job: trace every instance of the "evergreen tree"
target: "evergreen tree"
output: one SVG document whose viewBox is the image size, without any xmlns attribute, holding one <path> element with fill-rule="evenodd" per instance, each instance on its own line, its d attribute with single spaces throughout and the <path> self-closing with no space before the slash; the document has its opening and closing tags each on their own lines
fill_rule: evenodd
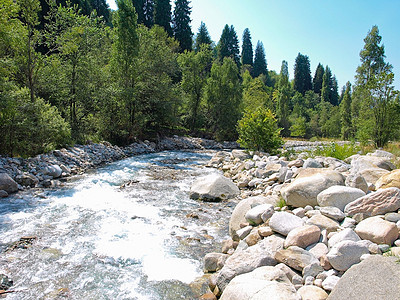
<svg viewBox="0 0 400 300">
<path fill-rule="evenodd" d="M 341 130 L 343 139 L 346 140 L 350 139 L 352 136 L 352 126 L 351 105 L 351 86 L 350 82 L 347 82 L 343 98 L 340 104 L 341 120 L 342 128 Z"/>
<path fill-rule="evenodd" d="M 241 55 L 242 65 L 248 65 L 253 66 L 253 49 L 250 32 L 248 28 L 246 28 L 243 33 L 242 42 L 242 50 Z"/>
<path fill-rule="evenodd" d="M 294 90 L 299 92 L 304 95 L 306 91 L 311 90 L 312 88 L 312 83 L 310 67 L 310 62 L 308 56 L 299 53 L 295 61 L 294 72 Z"/>
<path fill-rule="evenodd" d="M 282 61 L 281 69 L 278 84 L 278 88 L 274 92 L 273 97 L 276 104 L 276 115 L 278 120 L 278 124 L 282 129 L 282 135 L 289 136 L 289 129 L 290 125 L 289 120 L 290 109 L 289 105 L 291 92 L 289 80 L 288 64 L 286 61 Z"/>
<path fill-rule="evenodd" d="M 339 104 L 338 84 L 335 74 L 332 78 L 330 92 L 331 92 L 330 97 L 330 103 L 335 106 L 338 106 Z"/>
<path fill-rule="evenodd" d="M 254 59 L 253 74 L 254 77 L 257 77 L 261 75 L 265 75 L 266 77 L 265 83 L 266 82 L 268 82 L 268 75 L 267 64 L 265 56 L 264 46 L 263 46 L 262 42 L 258 41 L 257 44 L 255 51 Z"/>
<path fill-rule="evenodd" d="M 331 94 L 332 78 L 332 74 L 330 69 L 327 65 L 326 68 L 324 72 L 322 85 L 321 92 L 321 101 L 330 102 Z"/>
<path fill-rule="evenodd" d="M 212 42 L 212 41 L 206 26 L 204 22 L 201 22 L 198 33 L 196 36 L 195 45 L 195 51 L 198 52 L 200 51 L 202 45 L 206 45 L 211 46 Z"/>
<path fill-rule="evenodd" d="M 322 65 L 322 64 L 319 63 L 316 69 L 315 74 L 313 80 L 313 89 L 315 93 L 321 95 L 321 91 L 323 82 L 324 69 Z"/>
<path fill-rule="evenodd" d="M 171 7 L 170 0 L 155 0 L 154 11 L 154 23 L 164 28 L 164 29 L 168 34 L 169 37 L 172 37 L 173 35 L 171 24 L 172 19 L 171 14 Z"/>
<path fill-rule="evenodd" d="M 145 0 L 144 3 L 143 9 L 144 13 L 144 19 L 143 23 L 146 27 L 151 28 L 154 24 L 154 1 L 152 0 Z"/>
<path fill-rule="evenodd" d="M 180 51 L 181 53 L 187 50 L 192 50 L 192 38 L 193 34 L 191 30 L 190 24 L 191 20 L 190 17 L 191 9 L 189 6 L 190 1 L 186 0 L 175 0 L 175 4 L 173 22 L 173 30 L 175 39 L 179 42 L 180 46 Z"/>
<path fill-rule="evenodd" d="M 145 0 L 131 0 L 133 3 L 137 16 L 137 23 L 140 24 L 144 24 L 145 20 L 144 8 Z"/>
<path fill-rule="evenodd" d="M 239 68 L 240 64 L 239 49 L 239 44 L 237 34 L 232 24 L 229 28 L 229 26 L 225 24 L 218 46 L 218 57 L 221 63 L 224 59 L 226 57 L 231 57 Z"/>
</svg>

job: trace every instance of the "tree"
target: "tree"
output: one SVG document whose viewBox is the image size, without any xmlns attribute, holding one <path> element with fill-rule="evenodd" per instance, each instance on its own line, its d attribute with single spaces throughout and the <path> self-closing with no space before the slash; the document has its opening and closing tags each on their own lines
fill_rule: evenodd
<svg viewBox="0 0 400 300">
<path fill-rule="evenodd" d="M 330 102 L 331 94 L 332 78 L 332 74 L 330 69 L 327 65 L 324 73 L 322 85 L 321 94 L 321 101 Z"/>
<path fill-rule="evenodd" d="M 352 136 L 352 125 L 351 104 L 351 86 L 350 82 L 347 82 L 343 98 L 340 104 L 341 120 L 342 128 L 341 133 L 342 131 L 342 138 L 345 140 L 349 140 Z"/>
<path fill-rule="evenodd" d="M 382 38 L 379 34 L 379 30 L 377 26 L 373 26 L 364 40 L 365 44 L 360 54 L 361 64 L 357 69 L 356 73 L 355 92 L 354 90 L 355 97 L 361 99 L 359 102 L 361 105 L 360 113 L 357 124 L 358 131 L 357 133 L 358 137 L 365 141 L 371 138 L 377 147 L 382 147 L 389 141 L 395 130 L 392 124 L 396 124 L 396 120 L 390 120 L 394 106 L 396 92 L 394 90 L 393 83 L 394 75 L 392 71 L 392 65 L 384 61 L 384 46 L 380 45 Z"/>
<path fill-rule="evenodd" d="M 154 23 L 164 28 L 164 29 L 168 34 L 169 37 L 173 37 L 173 33 L 171 25 L 172 18 L 171 11 L 171 7 L 170 0 L 155 0 L 154 9 Z"/>
<path fill-rule="evenodd" d="M 258 41 L 255 52 L 254 59 L 253 73 L 253 77 L 257 77 L 261 75 L 266 75 L 265 82 L 268 82 L 268 76 L 267 63 L 266 61 L 264 48 L 262 42 Z"/>
<path fill-rule="evenodd" d="M 204 89 L 207 80 L 212 59 L 212 53 L 205 43 L 202 47 L 197 53 L 191 51 L 180 54 L 178 58 L 178 62 L 182 71 L 182 77 L 181 86 L 188 100 L 187 102 L 188 120 L 189 128 L 193 131 L 201 125 L 201 117 L 199 117 L 199 111 L 201 107 L 201 101 L 203 97 Z"/>
<path fill-rule="evenodd" d="M 198 33 L 196 36 L 195 43 L 195 51 L 198 52 L 199 52 L 202 46 L 202 45 L 206 45 L 209 47 L 211 47 L 212 41 L 206 26 L 205 23 L 201 22 Z"/>
<path fill-rule="evenodd" d="M 214 63 L 211 69 L 211 73 L 205 88 L 205 99 L 208 106 L 209 127 L 213 129 L 215 136 L 218 140 L 233 140 L 237 138 L 236 125 L 240 117 L 240 113 L 239 109 L 242 98 L 242 92 L 239 77 L 239 71 L 235 63 L 232 58 L 225 58 L 222 65 L 217 62 Z"/>
<path fill-rule="evenodd" d="M 137 15 L 137 23 L 140 24 L 144 24 L 145 19 L 144 12 L 144 6 L 145 0 L 131 0 L 133 3 L 135 10 L 135 11 Z M 118 4 L 117 5 L 118 7 Z"/>
<path fill-rule="evenodd" d="M 271 97 L 271 88 L 267 87 L 264 82 L 260 77 L 252 78 L 249 74 L 250 78 L 249 83 L 244 86 L 243 93 L 243 110 L 250 111 L 254 111 L 261 107 L 268 108 L 266 107 L 272 108 Z M 244 76 L 248 76 L 248 71 L 247 70 Z"/>
<path fill-rule="evenodd" d="M 229 57 L 231 57 L 239 68 L 240 64 L 239 49 L 239 44 L 237 34 L 232 24 L 229 28 L 229 26 L 225 24 L 218 46 L 218 57 L 221 63 L 223 62 L 224 58 Z"/>
<path fill-rule="evenodd" d="M 321 91 L 323 82 L 324 69 L 322 65 L 322 64 L 319 63 L 316 69 L 315 74 L 313 80 L 313 89 L 315 93 L 321 95 Z"/>
<path fill-rule="evenodd" d="M 282 61 L 281 69 L 279 77 L 278 86 L 276 90 L 274 91 L 273 98 L 276 103 L 276 115 L 278 120 L 278 124 L 282 129 L 282 134 L 285 136 L 289 136 L 289 126 L 290 128 L 289 117 L 290 112 L 289 110 L 291 91 L 289 80 L 288 65 L 287 61 Z"/>
<path fill-rule="evenodd" d="M 192 38 L 193 34 L 190 25 L 191 21 L 190 17 L 191 9 L 189 6 L 190 1 L 186 0 L 175 0 L 175 4 L 173 22 L 173 26 L 174 36 L 180 45 L 180 52 L 182 53 L 186 50 L 192 50 Z"/>
<path fill-rule="evenodd" d="M 294 72 L 294 90 L 299 92 L 304 95 L 306 91 L 311 90 L 312 88 L 311 74 L 310 67 L 310 62 L 308 56 L 299 53 L 295 61 Z"/>
<path fill-rule="evenodd" d="M 251 39 L 250 30 L 247 28 L 246 28 L 243 33 L 242 42 L 242 50 L 241 55 L 242 65 L 246 65 L 253 66 L 253 48 Z"/>
<path fill-rule="evenodd" d="M 259 151 L 262 150 L 271 154 L 276 154 L 279 147 L 283 146 L 283 141 L 280 135 L 280 130 L 277 125 L 277 121 L 273 113 L 269 110 L 263 107 L 260 107 L 254 111 L 249 111 L 245 113 L 243 117 L 238 123 L 238 129 L 239 139 L 238 141 L 241 146 L 249 150 L 255 150 Z"/>
</svg>

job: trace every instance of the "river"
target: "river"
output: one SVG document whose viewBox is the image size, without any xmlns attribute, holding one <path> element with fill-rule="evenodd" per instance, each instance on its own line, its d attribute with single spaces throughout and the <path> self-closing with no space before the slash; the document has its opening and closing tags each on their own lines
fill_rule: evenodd
<svg viewBox="0 0 400 300">
<path fill-rule="evenodd" d="M 13 293 L 8 294 L 7 299 L 196 299 L 202 290 L 192 282 L 203 275 L 202 260 L 206 252 L 219 251 L 222 240 L 228 237 L 227 224 L 235 202 L 206 203 L 189 199 L 190 185 L 196 177 L 218 171 L 203 166 L 211 158 L 212 152 L 163 152 L 133 157 L 113 163 L 68 180 L 64 187 L 53 190 L 23 192 L 0 201 L 0 272 L 8 275 L 14 282 Z M 35 238 L 30 246 L 25 249 L 19 247 L 9 248 L 12 243 L 26 236 Z"/>
</svg>

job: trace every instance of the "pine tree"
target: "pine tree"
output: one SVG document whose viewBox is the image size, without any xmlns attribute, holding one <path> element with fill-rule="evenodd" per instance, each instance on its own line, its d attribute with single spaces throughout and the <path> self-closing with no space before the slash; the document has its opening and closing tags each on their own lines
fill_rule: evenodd
<svg viewBox="0 0 400 300">
<path fill-rule="evenodd" d="M 257 44 L 254 57 L 253 76 L 253 77 L 257 77 L 263 74 L 264 75 L 266 76 L 266 82 L 268 82 L 268 75 L 267 64 L 265 56 L 264 46 L 263 46 L 262 42 L 258 41 Z"/>
<path fill-rule="evenodd" d="M 246 28 L 243 33 L 242 42 L 242 51 L 241 55 L 242 65 L 248 65 L 253 66 L 253 49 L 250 32 L 248 28 Z"/>
<path fill-rule="evenodd" d="M 144 3 L 143 9 L 144 15 L 144 19 L 143 23 L 146 27 L 151 28 L 154 24 L 154 1 L 152 0 L 145 0 Z"/>
<path fill-rule="evenodd" d="M 279 125 L 282 129 L 282 135 L 286 136 L 290 136 L 289 127 L 290 129 L 289 114 L 289 106 L 291 90 L 290 89 L 289 79 L 288 64 L 286 61 L 282 61 L 281 69 L 278 84 L 278 88 L 274 91 L 273 98 L 276 103 L 276 113 Z"/>
<path fill-rule="evenodd" d="M 343 139 L 346 140 L 350 139 L 352 136 L 352 125 L 351 104 L 351 86 L 350 82 L 347 82 L 346 85 L 345 91 L 340 106 L 341 117 L 342 131 L 341 129 Z"/>
<path fill-rule="evenodd" d="M 196 36 L 195 45 L 195 51 L 198 52 L 200 51 L 201 47 L 201 45 L 206 45 L 211 46 L 212 42 L 212 41 L 206 26 L 204 22 L 201 22 L 198 33 Z"/>
<path fill-rule="evenodd" d="M 191 9 L 189 6 L 190 1 L 186 0 L 175 0 L 175 4 L 173 22 L 173 30 L 175 38 L 180 44 L 180 51 L 181 53 L 187 50 L 192 50 L 192 38 L 193 34 L 191 30 L 190 24 L 191 20 L 190 17 Z"/>
<path fill-rule="evenodd" d="M 294 90 L 299 92 L 304 95 L 306 91 L 311 90 L 312 88 L 312 83 L 310 67 L 310 62 L 308 56 L 299 53 L 295 61 L 294 72 Z"/>
<path fill-rule="evenodd" d="M 137 23 L 140 24 L 144 24 L 145 19 L 144 10 L 144 6 L 145 0 L 132 0 L 137 16 Z"/>
<path fill-rule="evenodd" d="M 331 94 L 330 95 L 330 103 L 335 106 L 339 105 L 339 99 L 338 88 L 338 84 L 335 74 L 332 78 L 330 90 Z"/>
<path fill-rule="evenodd" d="M 331 91 L 330 88 L 332 84 L 332 74 L 330 69 L 327 65 L 326 68 L 324 72 L 322 85 L 321 92 L 321 101 L 330 102 Z"/>
<path fill-rule="evenodd" d="M 229 25 L 225 25 L 219 42 L 218 49 L 218 57 L 221 62 L 223 61 L 225 57 L 231 57 L 239 68 L 240 65 L 239 50 L 239 44 L 237 34 L 232 24 L 229 28 Z"/>
<path fill-rule="evenodd" d="M 322 65 L 322 64 L 319 63 L 316 69 L 315 74 L 313 80 L 313 89 L 315 93 L 321 95 L 322 84 L 323 82 L 324 69 Z"/>
<path fill-rule="evenodd" d="M 168 34 L 168 36 L 172 37 L 173 33 L 171 25 L 171 7 L 170 0 L 155 0 L 154 7 L 154 23 L 164 28 L 165 30 Z"/>
</svg>

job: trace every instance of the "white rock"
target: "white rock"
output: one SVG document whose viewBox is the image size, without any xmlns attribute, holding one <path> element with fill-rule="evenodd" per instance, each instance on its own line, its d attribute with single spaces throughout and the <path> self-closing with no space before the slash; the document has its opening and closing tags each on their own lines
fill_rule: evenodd
<svg viewBox="0 0 400 300">
<path fill-rule="evenodd" d="M 274 206 L 270 204 L 262 204 L 256 206 L 251 209 L 246 213 L 245 217 L 248 222 L 253 225 L 258 225 L 264 222 L 263 218 L 261 217 L 264 215 L 265 220 L 269 219 L 272 215 L 274 212 Z"/>
<path fill-rule="evenodd" d="M 340 277 L 333 275 L 332 276 L 328 276 L 322 283 L 322 286 L 324 290 L 328 291 L 332 291 L 338 282 L 339 282 L 340 278 Z"/>
<path fill-rule="evenodd" d="M 328 244 L 329 248 L 331 248 L 338 243 L 342 241 L 348 240 L 352 241 L 357 242 L 361 240 L 360 238 L 352 229 L 348 228 L 337 233 L 331 238 L 329 239 Z"/>
<path fill-rule="evenodd" d="M 334 245 L 327 255 L 328 260 L 331 265 L 335 269 L 339 271 L 345 271 L 355 264 L 360 262 L 360 257 L 364 254 L 369 254 L 368 248 L 353 241 L 345 240 Z"/>
<path fill-rule="evenodd" d="M 285 212 L 277 212 L 273 214 L 273 215 L 270 219 L 269 224 L 270 228 L 274 231 L 286 236 L 288 235 L 290 231 L 298 227 L 300 227 L 304 225 L 304 221 L 300 218 L 292 214 Z"/>
<path fill-rule="evenodd" d="M 220 199 L 228 199 L 237 196 L 240 192 L 236 185 L 229 179 L 219 174 L 213 174 L 201 177 L 194 182 L 191 188 L 190 193 L 190 197 L 193 199 L 202 199 L 208 201 L 214 201 Z"/>
<path fill-rule="evenodd" d="M 365 196 L 365 192 L 359 189 L 346 186 L 332 186 L 318 194 L 317 199 L 318 205 L 322 207 L 336 207 L 342 211 L 343 211 L 346 205 L 351 202 L 363 196 Z"/>
</svg>

